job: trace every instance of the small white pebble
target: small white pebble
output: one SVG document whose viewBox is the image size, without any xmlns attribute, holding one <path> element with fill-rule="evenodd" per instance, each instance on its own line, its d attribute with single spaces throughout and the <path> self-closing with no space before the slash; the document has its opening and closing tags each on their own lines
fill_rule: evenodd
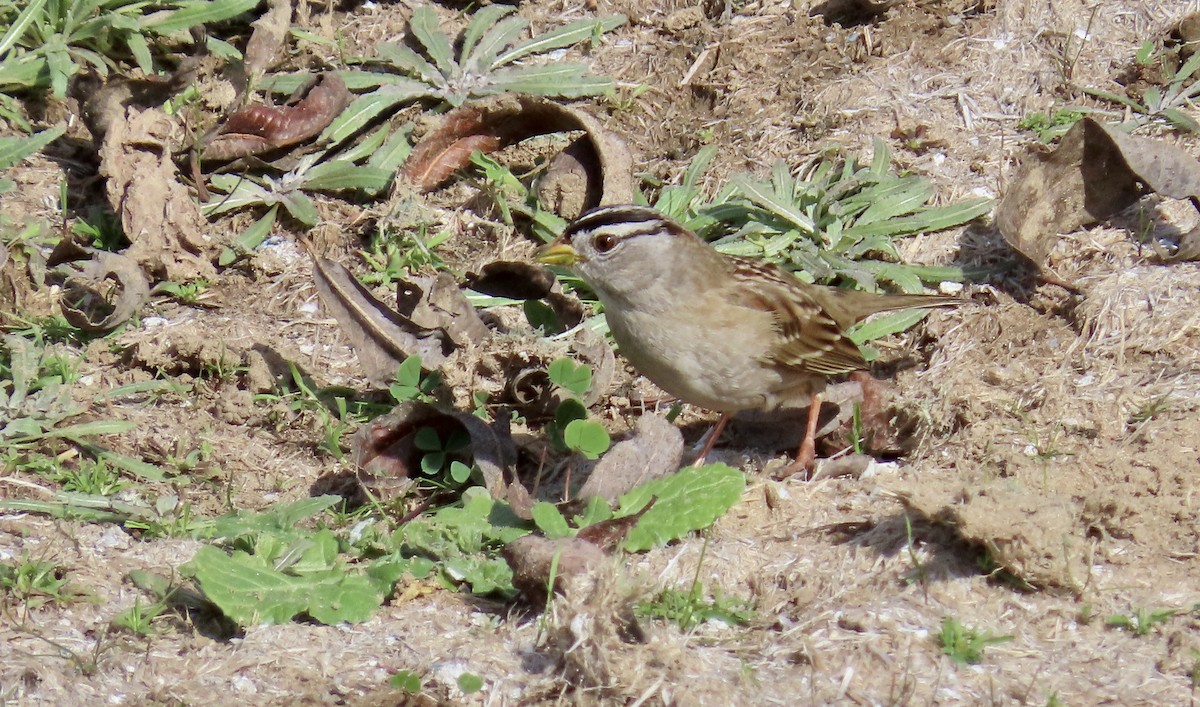
<svg viewBox="0 0 1200 707">
<path fill-rule="evenodd" d="M 142 319 L 143 327 L 148 329 L 161 326 L 165 326 L 168 322 L 168 320 L 162 317 L 150 316 Z"/>
<path fill-rule="evenodd" d="M 249 678 L 243 675 L 235 675 L 231 681 L 231 687 L 237 692 L 244 694 L 257 694 L 257 689 L 253 681 Z"/>
</svg>

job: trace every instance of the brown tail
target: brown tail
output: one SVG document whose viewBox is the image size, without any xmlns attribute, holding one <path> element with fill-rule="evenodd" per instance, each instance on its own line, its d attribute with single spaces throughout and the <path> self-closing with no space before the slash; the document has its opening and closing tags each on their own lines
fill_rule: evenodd
<svg viewBox="0 0 1200 707">
<path fill-rule="evenodd" d="M 879 294 L 836 288 L 833 299 L 848 319 L 854 322 L 860 321 L 875 313 L 898 310 L 917 308 L 957 306 L 969 301 L 958 297 L 942 295 Z"/>
</svg>

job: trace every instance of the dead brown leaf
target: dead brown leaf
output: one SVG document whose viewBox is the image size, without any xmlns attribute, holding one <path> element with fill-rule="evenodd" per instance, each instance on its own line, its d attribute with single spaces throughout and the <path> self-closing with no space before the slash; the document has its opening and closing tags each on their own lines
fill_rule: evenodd
<svg viewBox="0 0 1200 707">
<path fill-rule="evenodd" d="M 432 371 L 444 363 L 453 345 L 445 331 L 439 328 L 425 328 L 378 301 L 343 265 L 313 255 L 313 276 L 319 296 L 326 311 L 333 317 L 350 340 L 366 374 L 375 386 L 386 387 L 391 383 L 400 364 L 411 355 L 419 355 L 423 366 Z"/>
<path fill-rule="evenodd" d="M 400 179 L 424 191 L 434 189 L 467 164 L 472 151 L 492 152 L 530 137 L 558 132 L 582 130 L 586 133 L 585 147 L 573 148 L 573 157 L 588 174 L 583 192 L 600 195 L 598 203 L 626 203 L 632 199 L 632 156 L 622 140 L 604 129 L 596 118 L 580 110 L 539 97 L 517 94 L 505 94 L 469 103 L 447 114 L 440 126 L 426 135 L 414 148 L 400 173 Z"/>
<path fill-rule="evenodd" d="M 289 30 L 293 12 L 291 0 L 270 0 L 268 11 L 250 24 L 254 29 L 243 54 L 243 67 L 248 85 L 252 86 L 275 62 Z"/>
<path fill-rule="evenodd" d="M 552 539 L 530 534 L 508 543 L 503 550 L 503 555 L 513 572 L 513 584 L 531 605 L 538 606 L 545 604 L 551 584 L 556 593 L 579 594 L 579 583 L 584 582 L 609 561 L 609 555 L 594 543 L 576 537 Z"/>
<path fill-rule="evenodd" d="M 177 139 L 175 121 L 159 109 L 140 110 L 132 107 L 125 109 L 123 119 L 110 123 L 100 150 L 100 175 L 106 179 L 106 193 L 113 211 L 119 216 L 124 233 L 132 244 L 124 253 L 155 278 L 181 282 L 201 278 L 215 278 L 215 269 L 209 259 L 216 245 L 208 236 L 209 224 L 199 211 L 188 190 L 180 181 L 177 168 L 171 154 Z"/>
<path fill-rule="evenodd" d="M 35 297 L 35 293 L 44 292 L 47 272 L 46 257 L 38 247 L 10 246 L 0 242 L 0 324 L 6 325 L 12 323 L 11 318 L 18 313 L 23 313 L 27 316 L 33 310 L 32 303 Z M 39 298 L 44 306 L 40 308 L 45 314 L 49 314 L 49 297 L 43 296 Z"/>
<path fill-rule="evenodd" d="M 537 182 L 538 203 L 565 219 L 572 220 L 579 217 L 589 208 L 601 203 L 601 181 L 596 178 L 596 154 L 589 138 L 584 137 L 574 141 L 552 159 L 545 172 Z"/>
<path fill-rule="evenodd" d="M 601 521 L 580 529 L 575 537 L 592 543 L 609 552 L 614 552 L 625 539 L 628 533 L 657 502 L 657 498 L 653 498 L 641 509 L 633 514 Z"/>
<path fill-rule="evenodd" d="M 1200 163 L 1176 147 L 1161 141 L 1132 136 L 1085 117 L 1067 132 L 1057 149 L 1050 154 L 1029 154 L 996 210 L 996 222 L 1001 233 L 1011 246 L 1039 267 L 1043 268 L 1056 234 L 1074 231 L 1083 226 L 1102 221 L 1130 206 L 1147 193 L 1156 192 L 1167 198 L 1190 199 L 1195 204 L 1200 203 Z"/>
<path fill-rule="evenodd" d="M 448 273 L 442 272 L 435 276 L 415 276 L 397 283 L 397 309 L 399 313 L 420 327 L 429 330 L 442 329 L 457 348 L 481 342 L 491 334 L 472 304 L 468 301 L 455 279 Z"/>
<path fill-rule="evenodd" d="M 469 273 L 466 279 L 465 286 L 478 292 L 492 296 L 519 299 L 542 299 L 550 294 L 556 282 L 553 274 L 548 268 L 523 261 L 493 261 L 483 266 L 479 273 Z"/>
<path fill-rule="evenodd" d="M 260 154 L 302 142 L 316 136 L 336 118 L 350 102 L 351 96 L 343 81 L 336 73 L 327 72 L 318 76 L 314 82 L 294 95 L 287 105 L 278 107 L 259 104 L 250 106 L 232 114 L 216 133 L 202 138 L 199 150 L 202 161 L 225 161 Z"/>
</svg>

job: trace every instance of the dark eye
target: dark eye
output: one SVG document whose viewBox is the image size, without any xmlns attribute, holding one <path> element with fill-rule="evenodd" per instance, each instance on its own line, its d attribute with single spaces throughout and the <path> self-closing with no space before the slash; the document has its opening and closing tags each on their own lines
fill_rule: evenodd
<svg viewBox="0 0 1200 707">
<path fill-rule="evenodd" d="M 619 238 L 609 233 L 600 233 L 593 238 L 593 248 L 599 253 L 607 253 L 617 246 Z"/>
</svg>

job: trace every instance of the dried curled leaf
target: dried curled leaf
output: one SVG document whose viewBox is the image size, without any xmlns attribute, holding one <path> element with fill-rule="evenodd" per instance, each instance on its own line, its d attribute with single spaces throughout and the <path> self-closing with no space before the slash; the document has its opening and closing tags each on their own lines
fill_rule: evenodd
<svg viewBox="0 0 1200 707">
<path fill-rule="evenodd" d="M 434 189 L 467 164 L 472 151 L 492 152 L 530 137 L 558 132 L 582 130 L 586 133 L 586 147 L 573 147 L 573 158 L 583 165 L 589 176 L 583 188 L 586 193 L 600 194 L 600 203 L 626 203 L 632 199 L 632 157 L 624 142 L 601 126 L 598 120 L 584 112 L 543 98 L 520 94 L 505 94 L 473 102 L 448 113 L 440 126 L 426 135 L 415 147 L 400 173 L 400 179 L 424 191 Z"/>
<path fill-rule="evenodd" d="M 556 282 L 554 275 L 548 268 L 523 261 L 493 261 L 483 266 L 479 273 L 468 273 L 465 286 L 478 292 L 492 296 L 516 299 L 540 299 L 549 295 Z"/>
<path fill-rule="evenodd" d="M 601 182 L 596 173 L 596 155 L 589 138 L 583 137 L 574 141 L 552 159 L 536 186 L 539 204 L 565 219 L 571 220 L 579 217 L 590 207 L 602 203 Z"/>
<path fill-rule="evenodd" d="M 354 457 L 359 467 L 365 474 L 396 479 L 410 479 L 420 467 L 420 460 L 424 453 L 416 448 L 415 437 L 420 428 L 434 427 L 442 437 L 457 429 L 466 432 L 470 440 L 467 452 L 484 478 L 485 486 L 493 498 L 507 502 L 518 517 L 531 519 L 533 502 L 524 486 L 509 473 L 516 459 L 516 448 L 504 421 L 490 425 L 470 413 L 442 409 L 422 402 L 408 401 L 397 406 L 392 412 L 365 425 L 356 433 L 352 445 Z"/>
<path fill-rule="evenodd" d="M 537 535 L 526 535 L 507 544 L 501 553 L 513 572 L 513 584 L 531 605 L 538 606 L 545 604 L 551 582 L 556 593 L 577 594 L 588 586 L 587 580 L 610 561 L 609 555 L 596 544 L 582 538 L 563 538 L 551 539 Z"/>
<path fill-rule="evenodd" d="M 350 340 L 366 373 L 374 385 L 385 387 L 392 381 L 400 364 L 411 355 L 419 355 L 424 366 L 432 370 L 441 366 L 452 349 L 450 338 L 441 328 L 427 328 L 394 311 L 378 300 L 343 266 L 313 254 L 313 273 L 317 291 L 323 305 Z"/>
<path fill-rule="evenodd" d="M 1019 172 L 996 210 L 996 222 L 1001 233 L 1011 246 L 1039 267 L 1043 267 L 1056 234 L 1073 231 L 1083 226 L 1102 221 L 1128 207 L 1149 192 L 1156 192 L 1167 198 L 1188 199 L 1200 204 L 1200 163 L 1176 147 L 1162 141 L 1132 136 L 1085 117 L 1068 131 L 1057 149 L 1049 154 L 1033 154 L 1026 157 Z"/>
<path fill-rule="evenodd" d="M 62 306 L 63 315 L 70 323 L 83 331 L 94 334 L 111 331 L 137 313 L 150 297 L 149 285 L 144 273 L 132 259 L 124 255 L 80 246 L 65 241 L 55 249 L 48 262 L 51 266 L 57 265 L 57 272 L 64 276 Z"/>
<path fill-rule="evenodd" d="M 415 277 L 397 283 L 397 309 L 400 314 L 424 329 L 442 329 L 454 345 L 459 347 L 480 342 L 489 336 L 489 331 L 473 306 L 467 299 L 453 277 L 449 273 L 441 272 L 437 276 Z"/>
<path fill-rule="evenodd" d="M 293 12 L 291 0 L 269 0 L 268 11 L 250 24 L 254 28 L 243 55 L 243 69 L 251 85 L 274 64 L 289 30 Z"/>
<path fill-rule="evenodd" d="M 282 107 L 276 107 L 259 104 L 247 107 L 232 114 L 215 134 L 202 140 L 201 153 L 203 161 L 226 161 L 259 154 L 305 141 L 321 133 L 349 104 L 351 95 L 342 79 L 336 73 L 328 72 L 319 76 L 296 101 Z"/>
</svg>

